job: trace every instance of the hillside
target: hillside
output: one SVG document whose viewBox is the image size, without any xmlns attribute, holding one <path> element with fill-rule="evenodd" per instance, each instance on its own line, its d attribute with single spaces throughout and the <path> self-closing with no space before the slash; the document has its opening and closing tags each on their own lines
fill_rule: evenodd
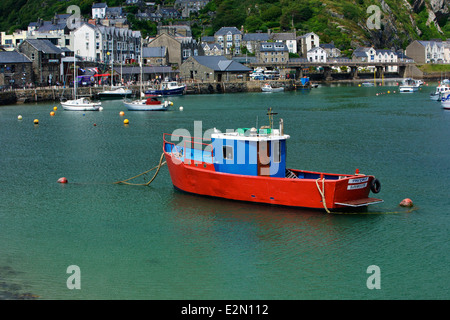
<svg viewBox="0 0 450 320">
<path fill-rule="evenodd" d="M 321 36 L 321 42 L 334 42 L 337 47 L 344 50 L 360 45 L 373 45 L 379 48 L 404 48 L 414 39 L 428 40 L 435 38 L 450 39 L 450 26 L 449 17 L 450 7 L 449 0 L 279 0 L 212 0 L 199 14 L 192 17 L 192 28 L 195 36 L 211 35 L 222 26 L 234 26 L 247 32 L 255 32 L 259 30 L 266 33 L 269 28 L 272 32 L 281 32 L 295 29 L 299 35 L 311 31 Z M 16 29 L 26 29 L 29 23 L 41 18 L 48 21 L 57 13 L 65 13 L 68 6 L 74 4 L 78 5 L 85 16 L 90 14 L 92 3 L 101 1 L 89 0 L 2 0 L 0 4 L 0 30 L 12 32 Z M 365 11 L 371 5 L 377 5 L 380 9 L 380 29 L 368 28 L 366 21 L 374 13 Z M 149 24 L 145 24 L 132 20 L 134 27 L 153 34 L 156 29 Z M 125 0 L 102 0 L 110 6 L 121 6 Z M 157 4 L 163 1 L 157 0 Z"/>
</svg>

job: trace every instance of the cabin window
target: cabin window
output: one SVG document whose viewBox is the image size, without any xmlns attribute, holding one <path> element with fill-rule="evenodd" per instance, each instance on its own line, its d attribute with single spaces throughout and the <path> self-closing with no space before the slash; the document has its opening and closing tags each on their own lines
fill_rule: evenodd
<svg viewBox="0 0 450 320">
<path fill-rule="evenodd" d="M 281 143 L 278 141 L 274 141 L 273 146 L 272 144 L 273 150 L 273 159 L 274 163 L 280 163 L 281 161 Z"/>
<path fill-rule="evenodd" d="M 233 147 L 229 146 L 223 146 L 223 158 L 228 160 L 232 160 L 233 158 Z"/>
</svg>

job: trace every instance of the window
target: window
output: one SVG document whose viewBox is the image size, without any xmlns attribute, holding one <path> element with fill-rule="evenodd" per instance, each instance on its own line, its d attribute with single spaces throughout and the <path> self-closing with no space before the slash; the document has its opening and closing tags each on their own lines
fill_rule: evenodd
<svg viewBox="0 0 450 320">
<path fill-rule="evenodd" d="M 281 161 L 281 143 L 278 141 L 274 141 L 273 140 L 272 145 L 274 151 L 273 158 L 274 163 L 280 163 Z"/>
<path fill-rule="evenodd" d="M 233 147 L 229 146 L 223 146 L 223 158 L 228 160 L 232 160 L 233 158 Z"/>
</svg>

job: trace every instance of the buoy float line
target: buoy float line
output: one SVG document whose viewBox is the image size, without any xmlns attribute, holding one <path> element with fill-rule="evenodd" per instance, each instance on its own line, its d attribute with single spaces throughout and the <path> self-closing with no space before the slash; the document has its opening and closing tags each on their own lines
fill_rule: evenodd
<svg viewBox="0 0 450 320">
<path fill-rule="evenodd" d="M 163 152 L 160 159 L 158 165 L 140 174 L 133 177 L 129 178 L 125 180 L 114 182 L 114 184 L 123 184 L 130 185 L 143 186 L 147 186 L 151 184 L 154 180 L 158 174 L 161 167 L 166 164 L 166 161 L 163 162 L 164 154 Z M 132 180 L 149 172 L 156 169 L 157 169 L 154 175 L 151 180 L 146 183 L 140 184 L 132 183 L 128 182 L 128 181 Z"/>
</svg>

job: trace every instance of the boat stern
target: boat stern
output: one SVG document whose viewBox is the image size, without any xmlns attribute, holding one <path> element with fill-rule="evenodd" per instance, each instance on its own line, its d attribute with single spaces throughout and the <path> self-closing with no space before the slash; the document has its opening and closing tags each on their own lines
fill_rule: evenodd
<svg viewBox="0 0 450 320">
<path fill-rule="evenodd" d="M 333 203 L 335 208 L 356 207 L 362 207 L 383 202 L 383 200 L 381 199 L 370 197 L 370 192 L 379 194 L 381 187 L 380 181 L 373 176 L 369 175 L 354 175 L 341 178 L 336 182 L 336 186 Z"/>
</svg>

